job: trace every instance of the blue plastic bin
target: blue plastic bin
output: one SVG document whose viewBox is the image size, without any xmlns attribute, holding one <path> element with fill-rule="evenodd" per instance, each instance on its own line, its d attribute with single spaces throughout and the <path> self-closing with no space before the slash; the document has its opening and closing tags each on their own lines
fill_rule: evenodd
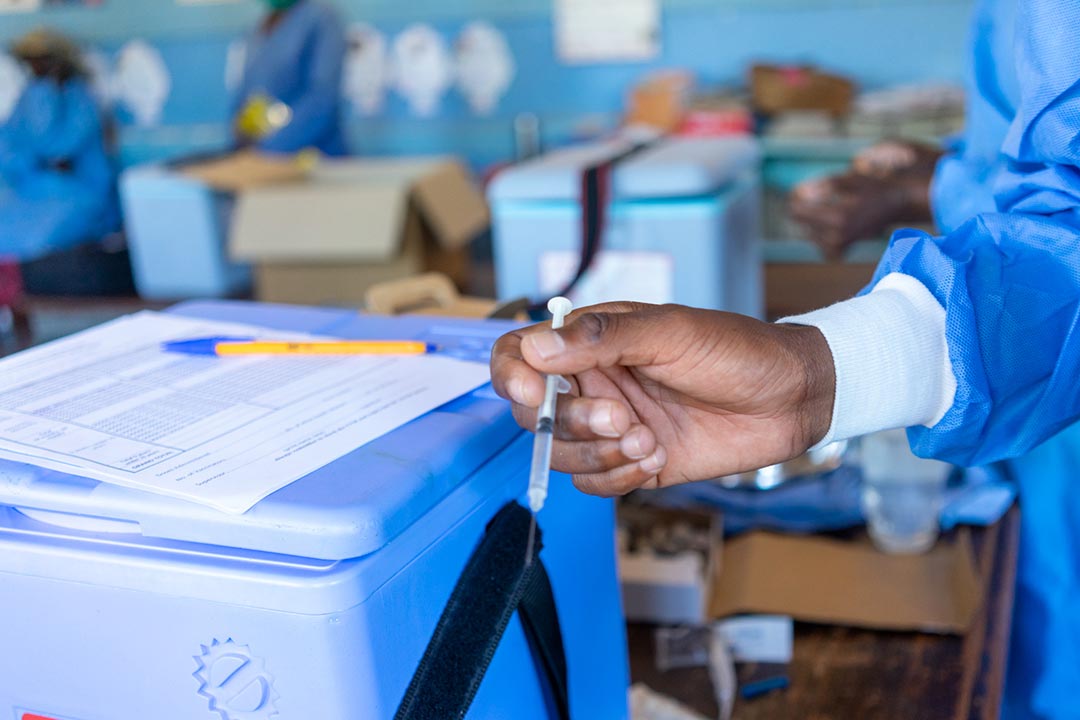
<svg viewBox="0 0 1080 720">
<path fill-rule="evenodd" d="M 227 243 L 232 204 L 231 197 L 164 165 L 146 165 L 129 169 L 120 176 L 120 192 L 136 290 L 142 298 L 156 300 L 174 300 L 192 298 L 220 298 L 238 294 L 251 286 L 250 266 L 231 261 L 228 256 Z"/>
<path fill-rule="evenodd" d="M 749 137 L 665 139 L 617 164 L 611 178 L 611 198 L 600 256 L 572 294 L 578 305 L 615 300 L 634 300 L 659 303 L 670 302 L 763 316 L 761 241 L 760 159 L 756 141 Z M 583 169 L 625 151 L 629 145 L 621 140 L 560 150 L 502 171 L 490 186 L 489 197 L 492 206 L 497 293 L 502 300 L 520 297 L 543 298 L 557 292 L 579 264 L 581 241 L 580 177 Z"/>
<path fill-rule="evenodd" d="M 458 576 L 491 517 L 507 500 L 524 495 L 530 442 L 488 386 L 452 402 L 272 494 L 243 516 L 226 515 L 194 504 L 13 463 L 0 463 L 0 694 L 0 717 L 20 720 L 35 716 L 60 720 L 362 720 L 392 717 Z M 614 514 L 612 502 L 579 494 L 565 476 L 553 476 L 551 496 L 539 519 L 546 538 L 542 556 L 549 570 L 566 643 L 572 716 L 600 720 L 626 718 L 627 657 L 614 560 Z M 174 313 L 360 338 L 403 337 L 437 342 L 451 353 L 483 358 L 507 324 L 443 319 L 363 317 L 353 312 L 222 302 L 181 305 Z M 544 690 L 516 615 L 495 655 L 468 718 L 531 720 L 547 717 Z"/>
</svg>

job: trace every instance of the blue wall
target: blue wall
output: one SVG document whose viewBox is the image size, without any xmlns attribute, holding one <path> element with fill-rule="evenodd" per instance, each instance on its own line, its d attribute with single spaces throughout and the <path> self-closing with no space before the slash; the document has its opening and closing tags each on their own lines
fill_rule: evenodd
<svg viewBox="0 0 1080 720">
<path fill-rule="evenodd" d="M 549 135 L 565 136 L 587 115 L 609 123 L 621 107 L 626 89 L 646 70 L 667 67 L 690 67 L 706 85 L 737 83 L 752 60 L 810 61 L 854 77 L 865 87 L 926 80 L 960 81 L 962 75 L 964 37 L 971 0 L 674 0 L 664 2 L 662 54 L 655 62 L 565 67 L 555 57 L 550 0 L 339 0 L 335 3 L 349 19 L 372 22 L 391 37 L 411 22 L 428 21 L 451 40 L 468 20 L 488 19 L 506 34 L 518 66 L 516 79 L 493 118 L 472 118 L 460 97 L 450 92 L 436 119 L 413 119 L 399 98 L 392 96 L 383 117 L 354 121 L 350 131 L 357 149 L 364 153 L 461 151 L 480 165 L 507 157 L 511 147 L 510 119 L 518 112 L 531 111 L 541 116 Z M 256 21 L 261 7 L 253 0 L 217 5 L 178 5 L 172 0 L 107 0 L 98 8 L 50 8 L 33 14 L 0 15 L 0 42 L 41 24 L 52 25 L 110 53 L 131 37 L 142 37 L 159 48 L 172 74 L 174 88 L 164 114 L 164 127 L 152 130 L 129 129 L 124 132 L 129 162 L 192 147 L 210 147 L 224 140 L 221 120 L 225 110 L 224 65 L 227 45 Z"/>
</svg>

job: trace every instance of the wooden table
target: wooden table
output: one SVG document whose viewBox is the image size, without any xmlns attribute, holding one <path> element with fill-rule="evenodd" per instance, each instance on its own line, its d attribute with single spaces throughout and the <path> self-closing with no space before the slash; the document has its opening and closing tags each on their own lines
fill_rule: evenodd
<svg viewBox="0 0 1080 720">
<path fill-rule="evenodd" d="M 1010 631 L 1020 519 L 1015 505 L 996 525 L 973 532 L 974 547 L 985 599 L 970 631 L 963 637 L 861 630 L 797 623 L 793 659 L 786 672 L 791 686 L 750 700 L 737 700 L 734 720 L 895 720 L 989 720 L 998 718 Z M 718 713 L 706 668 L 675 669 L 660 673 L 653 660 L 653 626 L 632 623 L 629 627 L 631 677 L 677 699 L 713 719 Z M 756 668 L 740 667 L 740 677 L 748 677 Z"/>
</svg>

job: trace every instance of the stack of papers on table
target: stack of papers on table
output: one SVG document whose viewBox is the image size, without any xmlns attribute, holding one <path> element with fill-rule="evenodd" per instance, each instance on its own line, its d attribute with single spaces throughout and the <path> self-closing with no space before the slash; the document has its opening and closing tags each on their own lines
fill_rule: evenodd
<svg viewBox="0 0 1080 720">
<path fill-rule="evenodd" d="M 160 345 L 167 341 L 214 336 L 236 336 L 305 340 L 326 338 L 232 323 L 192 319 L 145 311 L 0 360 L 0 457 L 106 482 L 190 500 L 228 512 L 244 513 L 262 498 L 351 451 L 489 381 L 488 365 L 438 356 L 280 356 L 214 357 L 166 353 Z"/>
</svg>

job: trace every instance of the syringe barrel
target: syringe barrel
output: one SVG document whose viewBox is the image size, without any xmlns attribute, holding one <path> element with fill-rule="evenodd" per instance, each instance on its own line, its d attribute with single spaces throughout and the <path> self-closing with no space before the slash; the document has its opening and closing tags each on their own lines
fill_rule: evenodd
<svg viewBox="0 0 1080 720">
<path fill-rule="evenodd" d="M 554 418 L 558 393 L 558 388 L 560 377 L 557 375 L 547 375 L 545 381 L 545 392 L 543 400 L 538 413 L 538 428 L 539 426 L 539 421 L 543 419 L 553 420 Z"/>
<path fill-rule="evenodd" d="M 542 508 L 547 496 L 550 472 L 550 465 L 553 437 L 553 426 L 551 421 L 542 419 L 538 426 L 534 442 L 527 495 L 531 511 L 538 512 Z"/>
</svg>

